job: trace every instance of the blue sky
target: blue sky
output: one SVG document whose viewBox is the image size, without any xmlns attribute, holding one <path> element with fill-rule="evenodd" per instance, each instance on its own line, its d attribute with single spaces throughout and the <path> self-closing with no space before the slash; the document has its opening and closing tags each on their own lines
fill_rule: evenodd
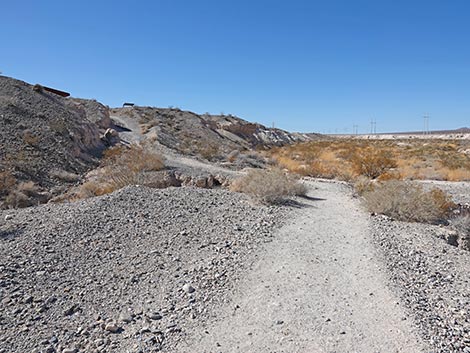
<svg viewBox="0 0 470 353">
<path fill-rule="evenodd" d="M 0 25 L 0 70 L 5 75 L 66 90 L 78 97 L 93 98 L 111 106 L 119 106 L 125 101 L 160 107 L 175 106 L 200 113 L 226 113 L 293 131 L 316 132 L 351 132 L 353 124 L 359 125 L 359 132 L 369 132 L 371 119 L 377 120 L 377 131 L 421 130 L 423 125 L 423 115 L 430 115 L 430 129 L 470 127 L 470 2 L 457 0 L 395 1 L 376 0 L 272 1 L 204 1 L 62 1 L 3 1 Z"/>
</svg>

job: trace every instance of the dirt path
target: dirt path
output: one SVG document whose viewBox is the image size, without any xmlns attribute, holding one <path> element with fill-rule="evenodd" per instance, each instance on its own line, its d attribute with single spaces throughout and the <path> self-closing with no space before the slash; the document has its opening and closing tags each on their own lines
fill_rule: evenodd
<svg viewBox="0 0 470 353">
<path fill-rule="evenodd" d="M 166 160 L 165 164 L 169 167 L 180 168 L 188 168 L 214 174 L 237 175 L 237 172 L 226 169 L 210 163 L 198 160 L 194 158 L 186 157 L 158 143 L 154 142 L 156 150 L 163 154 Z M 117 123 L 121 127 L 125 129 L 119 132 L 121 139 L 127 143 L 137 143 L 145 141 L 146 136 L 142 134 L 141 129 L 137 121 L 134 119 L 121 116 L 116 116 L 114 115 L 110 118 Z"/>
<path fill-rule="evenodd" d="M 176 350 L 180 352 L 290 352 L 423 352 L 418 339 L 412 331 L 410 322 L 394 295 L 387 287 L 384 273 L 370 241 L 367 216 L 359 207 L 358 202 L 351 197 L 349 189 L 345 185 L 334 183 L 312 182 L 310 195 L 322 200 L 306 200 L 304 207 L 299 208 L 296 218 L 281 230 L 273 242 L 269 244 L 242 281 L 231 302 L 221 309 L 218 319 L 187 338 Z"/>
</svg>

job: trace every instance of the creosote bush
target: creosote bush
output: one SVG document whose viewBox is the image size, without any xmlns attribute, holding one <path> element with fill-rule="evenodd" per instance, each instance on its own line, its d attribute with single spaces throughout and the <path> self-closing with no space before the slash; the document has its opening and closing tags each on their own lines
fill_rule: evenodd
<svg viewBox="0 0 470 353">
<path fill-rule="evenodd" d="M 297 195 L 301 196 L 306 194 L 307 190 L 304 184 L 300 183 L 294 176 L 288 175 L 279 169 L 266 170 L 256 169 L 251 169 L 246 175 L 234 180 L 230 186 L 231 191 L 246 193 L 256 201 L 265 204 L 274 204 L 283 202 L 288 197 Z"/>
<path fill-rule="evenodd" d="M 406 221 L 432 223 L 438 223 L 447 220 L 452 210 L 455 206 L 450 197 L 441 190 L 436 188 L 429 191 L 424 190 L 422 186 L 415 183 L 393 180 L 378 184 L 371 190 L 364 192 L 363 196 L 367 207 L 370 212 L 387 215 L 397 220 Z"/>
<path fill-rule="evenodd" d="M 397 165 L 396 161 L 393 158 L 390 153 L 385 150 L 377 149 L 370 147 L 362 150 L 353 156 L 352 161 L 351 159 L 353 171 L 359 175 L 363 175 L 372 179 L 376 179 L 391 169 L 396 167 Z"/>
</svg>

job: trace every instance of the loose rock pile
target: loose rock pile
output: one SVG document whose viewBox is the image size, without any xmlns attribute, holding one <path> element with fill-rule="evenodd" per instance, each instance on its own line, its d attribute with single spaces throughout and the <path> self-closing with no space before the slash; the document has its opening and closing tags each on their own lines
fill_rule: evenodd
<svg viewBox="0 0 470 353">
<path fill-rule="evenodd" d="M 109 195 L 70 204 L 47 205 L 0 213 L 0 349 L 0 353 L 21 352 L 148 352 L 164 350 L 182 337 L 189 326 L 198 325 L 212 315 L 211 308 L 224 302 L 237 277 L 248 263 L 247 259 L 258 245 L 269 240 L 274 226 L 282 219 L 282 209 L 249 204 L 243 195 L 234 194 L 221 190 L 198 189 L 190 187 L 159 190 L 142 187 L 129 187 Z"/>
</svg>

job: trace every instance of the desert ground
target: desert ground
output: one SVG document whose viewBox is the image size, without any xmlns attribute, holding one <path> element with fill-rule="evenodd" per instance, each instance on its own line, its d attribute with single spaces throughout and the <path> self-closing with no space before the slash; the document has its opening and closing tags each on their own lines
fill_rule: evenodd
<svg viewBox="0 0 470 353">
<path fill-rule="evenodd" d="M 0 212 L 0 353 L 172 352 L 470 352 L 470 253 L 467 233 L 458 233 L 453 225 L 456 217 L 465 217 L 470 202 L 469 181 L 431 180 L 419 177 L 431 170 L 434 176 L 467 175 L 466 143 L 452 140 L 438 142 L 444 153 L 435 153 L 436 145 L 424 146 L 418 157 L 415 142 L 375 145 L 325 141 L 320 135 L 295 135 L 226 116 L 202 116 L 173 109 L 147 108 L 107 108 L 97 102 L 57 98 L 22 82 L 0 77 L 0 114 L 3 120 L 1 174 L 3 208 Z M 370 208 L 387 184 L 420 197 L 405 210 L 384 208 L 379 211 Z M 357 174 L 357 162 L 370 160 L 381 165 L 379 176 Z M 156 162 L 142 171 L 132 170 L 143 155 Z M 422 162 L 410 172 L 409 156 Z M 21 163 L 11 157 L 16 150 L 21 151 Z M 427 202 L 435 202 L 439 210 L 427 207 Z M 413 218 L 413 213 L 426 212 L 421 218 Z M 254 180 L 258 183 L 248 189 L 245 184 Z M 345 153 L 351 145 L 356 154 Z M 61 159 L 52 153 L 60 150 Z"/>
</svg>

